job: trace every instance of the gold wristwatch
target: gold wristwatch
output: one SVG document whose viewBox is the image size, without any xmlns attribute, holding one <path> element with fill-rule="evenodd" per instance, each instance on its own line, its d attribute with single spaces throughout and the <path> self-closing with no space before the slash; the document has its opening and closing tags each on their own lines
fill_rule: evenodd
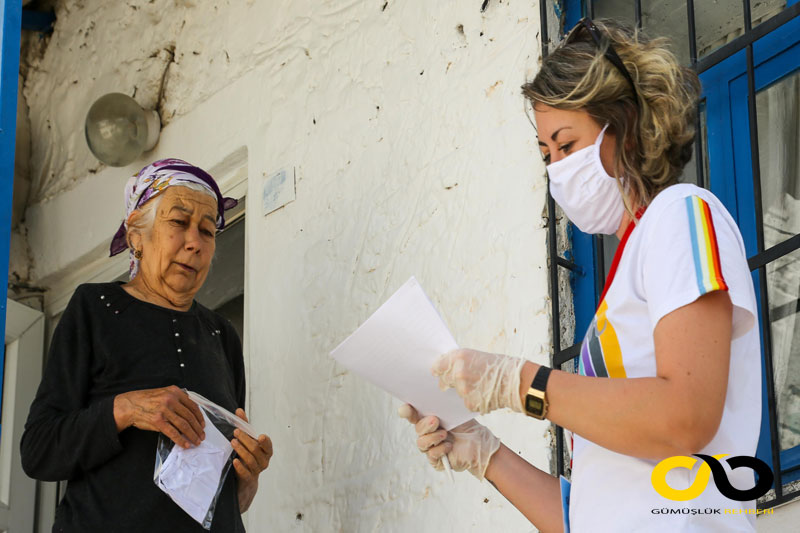
<svg viewBox="0 0 800 533">
<path fill-rule="evenodd" d="M 551 370 L 548 366 L 540 366 L 533 380 L 525 398 L 525 411 L 527 415 L 541 420 L 545 418 L 547 414 L 549 404 L 547 400 L 546 391 L 546 386 Z"/>
</svg>

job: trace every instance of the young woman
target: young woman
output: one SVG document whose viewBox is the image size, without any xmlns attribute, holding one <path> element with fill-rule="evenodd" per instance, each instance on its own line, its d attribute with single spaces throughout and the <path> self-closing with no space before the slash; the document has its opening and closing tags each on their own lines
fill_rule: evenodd
<svg viewBox="0 0 800 533">
<path fill-rule="evenodd" d="M 729 213 L 711 192 L 680 181 L 682 170 L 691 157 L 699 83 L 695 73 L 679 65 L 662 40 L 653 40 L 614 22 L 583 19 L 553 53 L 545 58 L 536 78 L 522 87 L 533 106 L 540 148 L 547 164 L 551 194 L 572 222 L 586 233 L 616 234 L 621 241 L 599 306 L 581 347 L 579 375 L 549 369 L 523 359 L 463 349 L 441 356 L 432 369 L 443 387 L 454 387 L 470 409 L 484 414 L 503 407 L 548 420 L 573 432 L 572 488 L 568 515 L 571 531 L 754 531 L 754 516 L 727 512 L 754 508 L 754 501 L 742 502 L 723 497 L 712 481 L 690 501 L 672 501 L 654 490 L 652 470 L 664 458 L 687 455 L 686 467 L 667 471 L 666 483 L 677 492 L 691 487 L 703 462 L 691 454 L 754 456 L 760 421 L 760 356 L 755 297 L 741 236 Z M 420 418 L 409 405 L 400 414 L 417 425 L 418 446 L 438 469 L 445 453 L 455 470 L 468 470 L 480 479 L 487 478 L 541 531 L 561 531 L 563 517 L 558 479 L 526 462 L 474 420 L 447 433 L 434 417 Z M 753 471 L 745 467 L 727 471 L 733 487 L 746 490 L 754 486 Z M 689 513 L 661 514 L 663 508 L 689 509 Z M 720 513 L 694 514 L 690 509 L 720 509 Z"/>
</svg>

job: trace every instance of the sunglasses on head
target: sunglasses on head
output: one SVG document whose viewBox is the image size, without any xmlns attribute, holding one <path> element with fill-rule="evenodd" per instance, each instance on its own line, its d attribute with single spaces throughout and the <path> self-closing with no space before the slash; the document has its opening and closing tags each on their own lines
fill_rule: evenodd
<svg viewBox="0 0 800 533">
<path fill-rule="evenodd" d="M 584 17 L 570 30 L 565 39 L 564 44 L 568 45 L 576 40 L 576 36 L 580 34 L 585 29 L 596 45 L 598 49 L 603 50 L 603 37 L 600 31 L 589 17 Z M 639 98 L 633 78 L 621 59 L 614 49 L 609 39 L 607 39 L 607 45 L 603 56 L 610 61 L 627 80 L 630 84 L 638 107 L 639 104 Z"/>
</svg>

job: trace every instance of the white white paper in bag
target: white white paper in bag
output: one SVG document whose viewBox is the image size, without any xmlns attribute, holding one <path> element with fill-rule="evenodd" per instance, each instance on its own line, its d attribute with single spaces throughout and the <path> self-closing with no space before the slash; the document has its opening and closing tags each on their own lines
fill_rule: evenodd
<svg viewBox="0 0 800 533">
<path fill-rule="evenodd" d="M 158 483 L 160 488 L 180 507 L 202 525 L 218 488 L 222 472 L 233 449 L 230 443 L 209 419 L 204 410 L 200 409 L 205 420 L 205 437 L 200 445 L 185 449 L 177 445 L 174 446 L 161 467 Z"/>
<path fill-rule="evenodd" d="M 431 374 L 431 366 L 437 357 L 458 347 L 450 331 L 416 279 L 413 277 L 401 287 L 349 337 L 331 352 L 331 356 L 345 367 L 370 381 L 402 401 L 413 405 L 422 416 L 436 415 L 440 420 L 442 427 L 449 430 L 473 418 L 475 414 L 466 409 L 462 400 L 452 388 L 444 392 L 438 388 L 438 379 Z"/>
</svg>

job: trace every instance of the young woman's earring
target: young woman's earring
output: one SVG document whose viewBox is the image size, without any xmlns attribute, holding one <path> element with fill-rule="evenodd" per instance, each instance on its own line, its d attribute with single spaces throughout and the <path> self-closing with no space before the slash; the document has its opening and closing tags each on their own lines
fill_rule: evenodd
<svg viewBox="0 0 800 533">
<path fill-rule="evenodd" d="M 134 250 L 134 254 L 135 259 L 140 260 L 142 259 L 142 251 L 138 249 L 136 250 Z"/>
</svg>

